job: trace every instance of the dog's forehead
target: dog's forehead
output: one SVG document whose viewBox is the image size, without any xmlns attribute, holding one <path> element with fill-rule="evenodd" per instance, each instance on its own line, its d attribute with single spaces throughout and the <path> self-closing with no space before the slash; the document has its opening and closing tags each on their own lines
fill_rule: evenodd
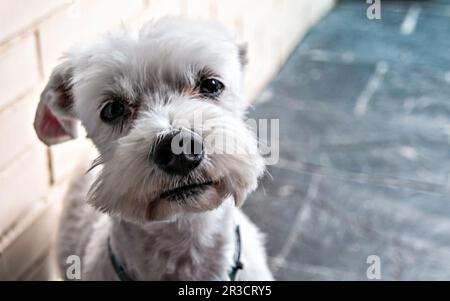
<svg viewBox="0 0 450 301">
<path fill-rule="evenodd" d="M 150 22 L 142 27 L 138 34 L 139 39 L 144 45 L 147 41 L 154 45 L 156 44 L 160 49 L 165 50 L 168 48 L 176 47 L 176 53 L 179 54 L 184 51 L 189 54 L 192 54 L 195 58 L 195 51 L 201 49 L 206 52 L 210 51 L 210 54 L 222 54 L 227 53 L 225 49 L 236 46 L 233 38 L 227 29 L 218 24 L 204 21 L 195 21 L 177 18 L 164 18 L 156 22 Z"/>
<path fill-rule="evenodd" d="M 230 73 L 235 73 L 239 67 L 239 53 L 237 45 L 227 31 L 219 26 L 191 21 L 182 21 L 171 19 L 164 20 L 146 25 L 136 34 L 132 32 L 121 31 L 107 35 L 101 42 L 88 49 L 86 54 L 89 58 L 89 63 L 85 64 L 85 68 L 79 68 L 82 73 L 99 73 L 103 72 L 116 75 L 124 75 L 131 78 L 136 77 L 142 78 L 151 75 L 151 79 L 166 74 L 189 74 L 205 68 L 225 78 Z"/>
<path fill-rule="evenodd" d="M 227 69 L 238 63 L 237 49 L 235 45 L 231 43 L 219 40 L 195 39 L 184 36 L 176 38 L 164 40 L 150 39 L 138 42 L 134 50 L 130 53 L 129 62 L 125 62 L 126 67 L 137 68 L 131 71 L 151 72 L 156 72 L 185 73 L 194 72 L 205 68 L 219 74 L 226 72 Z M 135 64 L 129 64 L 130 61 Z"/>
</svg>

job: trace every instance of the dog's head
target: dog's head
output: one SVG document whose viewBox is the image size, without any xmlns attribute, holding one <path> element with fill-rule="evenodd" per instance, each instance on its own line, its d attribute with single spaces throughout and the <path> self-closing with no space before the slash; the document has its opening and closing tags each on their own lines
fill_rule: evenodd
<svg viewBox="0 0 450 301">
<path fill-rule="evenodd" d="M 216 208 L 230 195 L 239 206 L 248 193 L 256 188 L 258 178 L 264 171 L 264 162 L 258 151 L 256 139 L 243 120 L 245 110 L 248 104 L 243 97 L 242 74 L 245 52 L 224 29 L 216 25 L 169 18 L 146 24 L 137 34 L 124 30 L 104 36 L 101 40 L 85 47 L 73 49 L 51 75 L 49 82 L 42 94 L 35 121 L 35 128 L 42 141 L 49 145 L 75 138 L 76 123 L 80 120 L 101 155 L 93 164 L 102 168 L 90 191 L 89 202 L 100 210 L 136 222 L 173 219 L 187 212 L 200 212 Z"/>
</svg>

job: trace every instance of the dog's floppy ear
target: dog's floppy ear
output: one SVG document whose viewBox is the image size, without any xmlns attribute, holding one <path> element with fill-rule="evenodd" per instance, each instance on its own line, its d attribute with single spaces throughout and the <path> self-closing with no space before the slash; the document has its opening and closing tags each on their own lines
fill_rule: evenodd
<svg viewBox="0 0 450 301">
<path fill-rule="evenodd" d="M 242 66 L 243 67 L 245 67 L 248 63 L 248 57 L 247 52 L 248 54 L 248 45 L 247 43 L 243 43 L 243 44 L 238 45 L 239 49 L 239 59 Z"/>
<path fill-rule="evenodd" d="M 38 137 L 47 145 L 52 145 L 73 139 L 77 137 L 78 122 L 73 111 L 72 81 L 73 69 L 68 61 L 66 61 L 55 68 L 50 77 L 49 81 L 41 95 L 39 104 L 35 116 L 34 127 Z"/>
</svg>

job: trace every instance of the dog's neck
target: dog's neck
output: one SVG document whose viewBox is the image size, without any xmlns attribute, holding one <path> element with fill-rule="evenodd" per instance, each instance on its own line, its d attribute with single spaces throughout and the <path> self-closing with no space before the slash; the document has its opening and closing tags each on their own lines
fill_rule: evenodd
<svg viewBox="0 0 450 301">
<path fill-rule="evenodd" d="M 186 215 L 170 222 L 154 222 L 144 225 L 140 225 L 113 218 L 110 236 L 111 248 L 115 256 L 130 277 L 136 280 L 181 280 L 185 279 L 196 280 L 206 279 L 227 280 L 229 269 L 233 263 L 232 259 L 235 246 L 234 230 L 236 225 L 234 219 L 234 202 L 230 199 L 226 199 L 219 208 L 211 211 Z"/>
</svg>

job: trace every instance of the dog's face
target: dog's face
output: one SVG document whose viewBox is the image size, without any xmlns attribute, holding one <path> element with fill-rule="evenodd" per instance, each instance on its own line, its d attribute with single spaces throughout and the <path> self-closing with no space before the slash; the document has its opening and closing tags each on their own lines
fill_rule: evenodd
<svg viewBox="0 0 450 301">
<path fill-rule="evenodd" d="M 247 102 L 243 97 L 242 74 L 245 53 L 222 28 L 210 24 L 174 19 L 165 19 L 145 25 L 138 33 L 123 31 L 108 35 L 98 42 L 83 48 L 74 49 L 54 71 L 46 88 L 43 92 L 36 116 L 35 127 L 39 137 L 47 144 L 59 143 L 75 136 L 76 121 L 80 120 L 101 155 L 94 164 L 102 168 L 90 191 L 89 202 L 100 210 L 136 222 L 173 219 L 187 212 L 199 212 L 217 208 L 226 197 L 232 196 L 238 206 L 245 198 L 247 193 L 256 188 L 258 178 L 264 171 L 264 162 L 258 151 L 256 139 L 243 120 Z"/>
</svg>

